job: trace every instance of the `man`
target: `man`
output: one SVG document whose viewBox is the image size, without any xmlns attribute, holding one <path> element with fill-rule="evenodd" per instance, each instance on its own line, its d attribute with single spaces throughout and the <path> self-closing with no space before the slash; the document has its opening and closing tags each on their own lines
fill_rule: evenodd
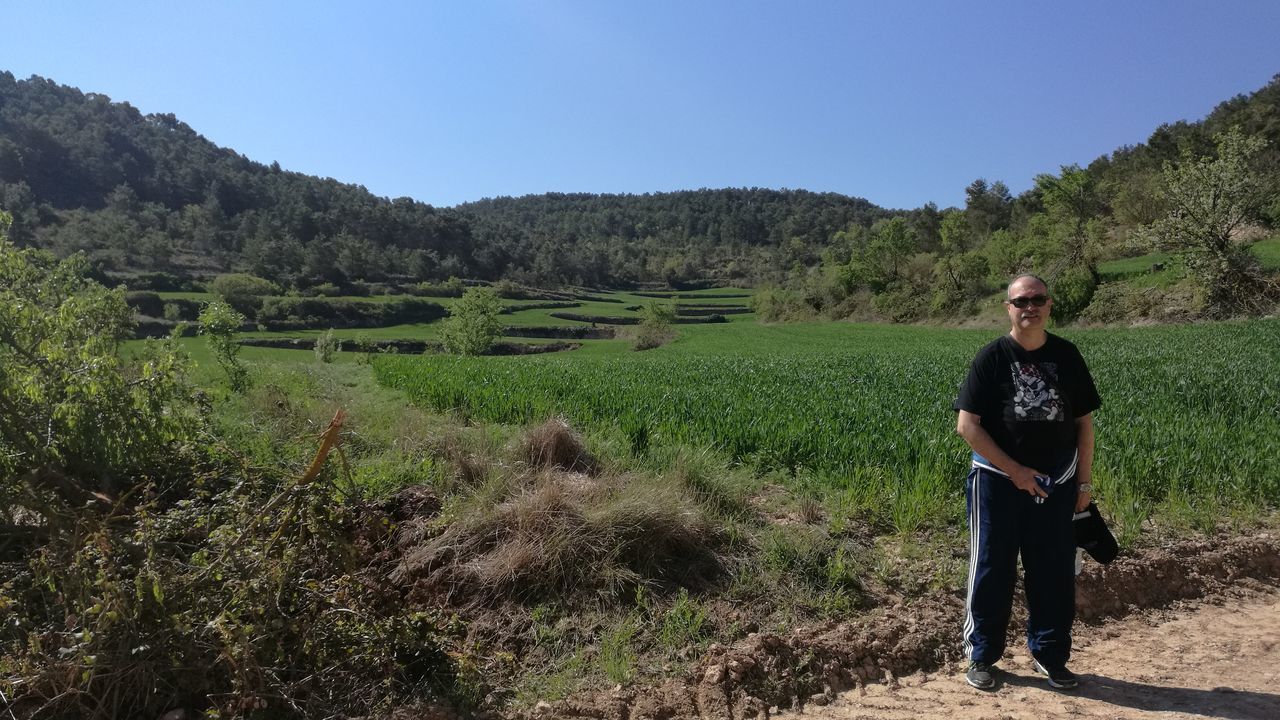
<svg viewBox="0 0 1280 720">
<path fill-rule="evenodd" d="M 1094 437 L 1091 414 L 1101 403 L 1086 364 L 1073 344 L 1044 330 L 1053 305 L 1045 282 L 1033 275 L 1019 275 L 1009 284 L 1005 303 L 1011 323 L 1010 332 L 979 350 L 953 406 L 958 412 L 957 431 L 974 451 L 966 488 L 971 550 L 963 644 L 969 661 L 965 678 L 970 685 L 986 690 L 995 688 L 994 665 L 1003 655 L 1018 559 L 1021 554 L 1028 611 L 1027 641 L 1037 669 L 1055 689 L 1077 688 L 1079 679 L 1068 669 L 1074 613 L 1074 512 L 1085 509 L 1090 501 Z"/>
</svg>

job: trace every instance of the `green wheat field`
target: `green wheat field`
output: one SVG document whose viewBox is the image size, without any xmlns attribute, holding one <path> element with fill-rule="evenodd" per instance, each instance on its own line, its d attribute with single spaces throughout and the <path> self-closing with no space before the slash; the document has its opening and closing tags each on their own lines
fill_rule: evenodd
<svg viewBox="0 0 1280 720">
<path fill-rule="evenodd" d="M 711 446 L 744 464 L 803 478 L 808 482 L 916 507 L 926 516 L 932 508 L 952 507 L 967 466 L 966 447 L 955 434 L 951 403 L 973 355 L 996 331 L 833 323 L 782 325 L 736 324 L 686 328 L 673 344 L 641 353 L 627 351 L 620 342 L 600 343 L 576 352 L 524 357 L 387 356 L 376 359 L 375 370 L 380 383 L 405 391 L 416 402 L 438 410 L 458 410 L 483 421 L 524 424 L 559 415 L 581 428 L 621 436 L 638 453 L 656 445 Z M 1090 365 L 1105 403 L 1095 416 L 1099 437 L 1094 483 L 1125 532 L 1136 532 L 1155 507 L 1192 510 L 1280 501 L 1280 320 L 1124 329 L 1072 329 L 1061 333 L 1078 344 Z"/>
</svg>

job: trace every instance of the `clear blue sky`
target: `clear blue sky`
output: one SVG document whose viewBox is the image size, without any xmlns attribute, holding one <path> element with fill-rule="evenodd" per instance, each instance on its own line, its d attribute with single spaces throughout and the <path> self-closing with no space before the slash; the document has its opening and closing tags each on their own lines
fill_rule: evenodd
<svg viewBox="0 0 1280 720">
<path fill-rule="evenodd" d="M 963 204 L 963 188 L 976 177 L 1004 181 L 1018 193 L 1036 176 L 1143 140 L 1162 122 L 1201 118 L 1223 99 L 1259 88 L 1280 70 L 1280 2 L 1145 1 L 1119 2 L 711 2 L 530 0 L 526 2 L 71 2 L 6 2 L 0 67 L 22 78 L 35 74 L 132 104 L 145 112 L 172 112 L 211 140 L 263 162 L 359 184 L 382 196 L 410 196 L 441 207 L 489 196 L 547 192 L 640 192 L 728 186 L 790 187 L 860 196 L 887 207 Z"/>
</svg>

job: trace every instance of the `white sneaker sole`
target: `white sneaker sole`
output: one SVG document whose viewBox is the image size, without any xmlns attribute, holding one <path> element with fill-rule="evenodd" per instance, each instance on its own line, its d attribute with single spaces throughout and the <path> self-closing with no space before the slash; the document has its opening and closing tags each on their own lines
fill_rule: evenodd
<svg viewBox="0 0 1280 720">
<path fill-rule="evenodd" d="M 1074 681 L 1067 683 L 1060 683 L 1055 681 L 1049 674 L 1048 670 L 1037 660 L 1033 660 L 1034 669 L 1037 673 L 1045 676 L 1050 687 L 1057 689 L 1061 689 L 1068 690 L 1077 689 L 1079 685 L 1079 681 Z"/>
</svg>

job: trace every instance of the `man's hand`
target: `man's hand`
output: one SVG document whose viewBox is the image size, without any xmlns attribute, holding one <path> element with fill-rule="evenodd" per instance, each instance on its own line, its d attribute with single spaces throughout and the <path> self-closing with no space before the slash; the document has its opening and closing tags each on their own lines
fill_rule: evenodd
<svg viewBox="0 0 1280 720">
<path fill-rule="evenodd" d="M 1034 496 L 1044 498 L 1048 495 L 1035 479 L 1036 475 L 1041 474 L 1037 470 L 1023 466 L 1019 466 L 1012 471 L 1009 476 L 1011 481 L 1017 488 Z"/>
<path fill-rule="evenodd" d="M 1091 501 L 1091 495 L 1089 491 L 1079 489 L 1075 507 L 1075 512 L 1083 512 L 1089 505 Z"/>
</svg>

